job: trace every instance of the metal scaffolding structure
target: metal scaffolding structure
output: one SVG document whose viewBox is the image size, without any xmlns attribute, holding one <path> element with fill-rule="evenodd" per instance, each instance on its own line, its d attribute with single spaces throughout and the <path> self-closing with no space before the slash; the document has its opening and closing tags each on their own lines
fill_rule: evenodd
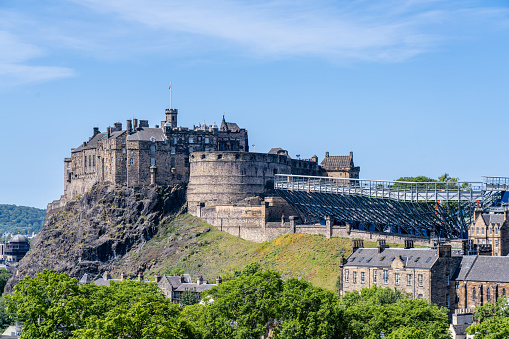
<svg viewBox="0 0 509 339">
<path fill-rule="evenodd" d="M 275 189 L 300 215 L 304 222 L 311 223 L 322 222 L 326 215 L 334 216 L 336 220 L 342 224 L 350 223 L 354 228 L 379 231 L 429 236 L 433 233 L 437 236 L 450 238 L 455 237 L 464 238 L 477 207 L 486 210 L 497 207 L 504 191 L 509 191 L 509 178 L 501 177 L 484 177 L 484 182 L 409 182 L 305 176 L 278 174 L 275 179 Z"/>
</svg>

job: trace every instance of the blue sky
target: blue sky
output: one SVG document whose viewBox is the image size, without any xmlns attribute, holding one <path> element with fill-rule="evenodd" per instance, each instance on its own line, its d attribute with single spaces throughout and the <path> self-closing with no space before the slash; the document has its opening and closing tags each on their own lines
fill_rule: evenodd
<svg viewBox="0 0 509 339">
<path fill-rule="evenodd" d="M 179 125 L 220 122 L 222 114 L 249 131 L 250 144 L 259 152 L 266 152 L 272 147 L 282 147 L 306 159 L 316 154 L 321 161 L 326 151 L 338 156 L 353 151 L 355 163 L 361 167 L 361 178 L 393 180 L 402 176 L 424 175 L 436 178 L 445 172 L 464 180 L 480 180 L 482 175 L 509 176 L 508 136 L 509 112 L 509 1 L 391 1 L 277 0 L 273 1 L 65 0 L 32 1 L 2 0 L 0 4 L 0 160 L 0 203 L 43 207 L 63 193 L 63 158 L 91 135 L 94 125 L 104 130 L 115 122 L 131 118 L 148 119 L 152 126 L 164 119 L 164 109 L 169 107 L 169 82 L 173 83 L 173 106 L 179 109 Z"/>
</svg>

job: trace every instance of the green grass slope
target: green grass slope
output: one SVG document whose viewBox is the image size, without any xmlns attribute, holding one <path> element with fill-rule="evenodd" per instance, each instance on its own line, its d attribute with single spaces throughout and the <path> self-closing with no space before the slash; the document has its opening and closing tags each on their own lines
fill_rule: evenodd
<svg viewBox="0 0 509 339">
<path fill-rule="evenodd" d="M 179 217 L 168 224 L 161 226 L 158 234 L 135 252 L 130 253 L 124 257 L 115 271 L 135 274 L 137 270 L 145 270 L 147 274 L 151 275 L 155 273 L 169 274 L 176 269 L 181 269 L 186 273 L 194 275 L 200 274 L 210 281 L 214 282 L 217 275 L 222 275 L 225 279 L 232 275 L 235 270 L 240 270 L 247 264 L 253 262 L 259 262 L 263 268 L 278 270 L 285 277 L 296 277 L 305 279 L 316 285 L 330 290 L 334 290 L 339 271 L 339 264 L 342 253 L 346 258 L 350 253 L 351 243 L 351 238 L 335 238 L 327 239 L 323 236 L 304 234 L 300 233 L 283 235 L 274 240 L 261 243 L 257 243 L 241 239 L 221 231 L 197 218 L 187 214 Z M 376 242 L 365 242 L 364 247 L 376 247 Z M 392 247 L 401 247 L 402 245 L 388 244 Z"/>
</svg>

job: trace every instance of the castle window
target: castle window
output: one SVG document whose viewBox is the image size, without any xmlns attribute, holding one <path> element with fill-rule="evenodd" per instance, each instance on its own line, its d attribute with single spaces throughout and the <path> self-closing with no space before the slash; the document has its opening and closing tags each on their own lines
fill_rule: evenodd
<svg viewBox="0 0 509 339">
<path fill-rule="evenodd" d="M 277 174 L 277 169 L 274 169 L 273 172 L 273 174 Z"/>
<path fill-rule="evenodd" d="M 481 230 L 481 234 L 484 235 L 484 229 L 482 226 Z"/>
<path fill-rule="evenodd" d="M 125 144 L 125 139 L 122 139 L 122 144 Z"/>
<path fill-rule="evenodd" d="M 473 287 L 472 294 L 472 299 L 475 299 L 473 300 L 477 299 L 476 289 L 477 288 Z"/>
<path fill-rule="evenodd" d="M 125 154 L 126 153 L 126 149 L 124 148 L 122 148 L 122 153 Z"/>
<path fill-rule="evenodd" d="M 423 276 L 424 275 L 420 274 L 418 276 L 418 286 L 421 287 L 423 286 Z"/>
<path fill-rule="evenodd" d="M 347 269 L 346 268 L 344 274 L 345 282 L 349 282 L 349 270 Z"/>
<path fill-rule="evenodd" d="M 207 137 L 204 138 L 204 143 L 207 144 L 209 143 L 209 138 Z"/>
<path fill-rule="evenodd" d="M 92 164 L 93 162 L 93 167 L 97 166 L 96 165 L 95 159 L 96 159 L 95 155 L 94 155 L 92 160 L 93 160 Z"/>
<path fill-rule="evenodd" d="M 222 159 L 222 154 L 219 154 L 217 157 L 218 161 L 220 159 Z"/>
<path fill-rule="evenodd" d="M 446 294 L 446 307 L 449 308 L 450 306 L 450 299 L 449 294 Z"/>
<path fill-rule="evenodd" d="M 194 138 L 193 137 L 189 137 L 189 143 L 193 143 L 194 142 Z"/>
<path fill-rule="evenodd" d="M 192 153 L 194 151 L 193 147 L 189 147 L 189 153 Z"/>
<path fill-rule="evenodd" d="M 129 162 L 130 165 L 133 165 L 134 164 L 134 160 L 132 157 Z"/>
<path fill-rule="evenodd" d="M 361 283 L 364 284 L 365 282 L 365 272 L 361 272 Z"/>
<path fill-rule="evenodd" d="M 411 280 L 412 276 L 411 274 L 407 274 L 407 286 L 410 286 L 411 284 Z"/>
<path fill-rule="evenodd" d="M 506 291 L 504 287 L 502 290 L 502 295 L 506 295 Z"/>
<path fill-rule="evenodd" d="M 491 301 L 491 291 L 489 287 L 488 286 L 486 293 L 486 297 L 488 302 Z"/>
<path fill-rule="evenodd" d="M 175 147 L 172 147 L 171 150 L 171 154 L 175 154 L 176 152 L 176 151 Z"/>
<path fill-rule="evenodd" d="M 151 157 L 150 161 L 150 165 L 153 166 L 155 166 L 156 162 L 156 159 L 153 157 Z"/>
<path fill-rule="evenodd" d="M 421 294 L 419 294 L 418 297 L 418 299 L 423 299 L 423 295 Z"/>
<path fill-rule="evenodd" d="M 446 276 L 446 286 L 449 286 L 450 284 L 450 277 L 448 273 Z"/>
<path fill-rule="evenodd" d="M 150 154 L 155 154 L 156 149 L 155 146 L 156 145 L 151 145 L 150 148 Z"/>
<path fill-rule="evenodd" d="M 209 148 L 205 147 L 204 150 L 205 152 L 209 152 L 211 150 Z"/>
<path fill-rule="evenodd" d="M 233 144 L 232 147 L 232 151 L 238 151 L 238 145 L 237 144 Z"/>
<path fill-rule="evenodd" d="M 376 284 L 377 284 L 377 272 L 375 269 L 373 272 L 373 283 Z"/>
<path fill-rule="evenodd" d="M 395 285 L 399 285 L 399 273 L 395 273 Z"/>
<path fill-rule="evenodd" d="M 495 247 L 498 247 L 498 240 L 495 240 Z"/>
<path fill-rule="evenodd" d="M 490 226 L 489 230 L 489 234 L 492 235 L 492 229 Z"/>
<path fill-rule="evenodd" d="M 498 235 L 498 227 L 495 227 L 495 235 Z"/>
<path fill-rule="evenodd" d="M 175 144 L 177 144 L 177 139 L 175 136 L 173 139 L 173 144 L 177 145 Z"/>
<path fill-rule="evenodd" d="M 171 168 L 175 168 L 175 158 L 171 158 Z"/>
<path fill-rule="evenodd" d="M 357 273 L 356 271 L 353 271 L 353 283 L 356 283 Z"/>
<path fill-rule="evenodd" d="M 383 273 L 384 284 L 388 284 L 388 270 L 384 270 Z"/>
</svg>

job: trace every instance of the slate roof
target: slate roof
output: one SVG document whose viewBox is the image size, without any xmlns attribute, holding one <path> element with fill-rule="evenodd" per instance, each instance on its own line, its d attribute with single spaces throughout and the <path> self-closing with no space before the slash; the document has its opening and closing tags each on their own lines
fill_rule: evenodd
<svg viewBox="0 0 509 339">
<path fill-rule="evenodd" d="M 109 286 L 109 281 L 104 279 L 105 278 L 100 278 L 96 280 L 93 283 L 98 286 Z"/>
<path fill-rule="evenodd" d="M 159 128 L 139 128 L 139 129 L 128 136 L 127 139 L 129 141 L 151 141 L 152 136 L 154 139 L 155 137 L 155 141 L 164 141 L 166 138 L 163 130 Z"/>
<path fill-rule="evenodd" d="M 92 278 L 86 273 L 80 278 L 79 283 L 88 283 L 92 282 Z"/>
<path fill-rule="evenodd" d="M 349 156 L 331 156 L 325 157 L 322 161 L 320 165 L 323 169 L 329 170 L 341 168 L 348 168 L 353 167 L 353 157 Z"/>
<path fill-rule="evenodd" d="M 98 144 L 100 140 L 107 139 L 107 133 L 98 133 L 87 142 L 87 146 L 93 146 Z M 110 138 L 108 139 L 115 139 L 122 135 L 125 131 L 114 131 L 110 133 Z M 83 144 L 80 145 L 71 152 L 74 153 L 79 152 L 83 150 Z"/>
<path fill-rule="evenodd" d="M 239 132 L 240 130 L 239 126 L 236 123 L 226 122 L 225 123 L 224 116 L 223 115 L 223 119 L 220 128 L 221 131 L 223 131 L 227 130 L 233 132 Z"/>
<path fill-rule="evenodd" d="M 420 249 L 414 248 L 410 249 L 392 248 L 387 248 L 379 254 L 377 248 L 360 248 L 350 255 L 344 267 L 369 267 L 390 268 L 394 260 L 399 256 L 401 256 L 406 268 L 426 269 L 430 269 L 434 264 L 437 259 L 437 251 L 433 249 Z"/>
<path fill-rule="evenodd" d="M 458 335 L 465 335 L 466 329 L 472 324 L 460 324 L 456 325 L 451 325 L 454 329 L 455 334 Z"/>
<path fill-rule="evenodd" d="M 483 214 L 482 216 L 484 221 L 486 225 L 490 225 L 492 223 L 499 224 L 500 227 L 504 222 L 504 215 L 502 214 Z"/>
<path fill-rule="evenodd" d="M 461 265 L 453 277 L 454 280 L 474 281 L 483 282 L 509 282 L 509 257 L 501 256 L 464 256 L 462 260 Z"/>
</svg>

